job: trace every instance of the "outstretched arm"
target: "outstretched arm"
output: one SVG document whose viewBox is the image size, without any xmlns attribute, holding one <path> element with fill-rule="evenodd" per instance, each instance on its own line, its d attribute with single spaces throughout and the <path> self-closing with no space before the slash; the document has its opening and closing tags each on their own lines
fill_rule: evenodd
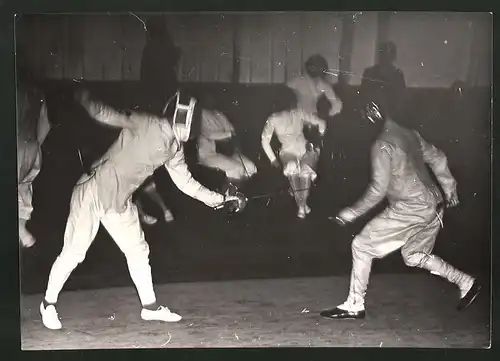
<svg viewBox="0 0 500 361">
<path fill-rule="evenodd" d="M 341 112 L 343 105 L 342 101 L 337 97 L 335 93 L 331 84 L 325 81 L 322 88 L 322 91 L 325 96 L 330 102 L 332 106 L 331 110 L 330 111 L 330 116 L 333 116 Z"/>
<path fill-rule="evenodd" d="M 425 141 L 421 135 L 417 131 L 416 133 L 420 141 L 424 161 L 429 164 L 442 188 L 444 190 L 447 201 L 451 201 L 457 198 L 457 182 L 449 170 L 447 157 L 444 153 L 433 145 Z"/>
<path fill-rule="evenodd" d="M 372 180 L 367 190 L 362 198 L 352 206 L 344 210 L 340 215 L 341 218 L 347 221 L 351 221 L 363 215 L 382 201 L 386 196 L 391 177 L 391 148 L 384 142 L 380 141 L 376 141 L 372 149 L 371 155 L 372 163 Z"/>
<path fill-rule="evenodd" d="M 111 107 L 103 104 L 99 102 L 91 101 L 88 91 L 80 91 L 75 94 L 76 101 L 79 102 L 91 117 L 99 122 L 110 126 L 124 128 L 132 128 L 135 124 L 135 120 L 136 114 L 127 114 L 121 113 L 117 111 Z"/>
<path fill-rule="evenodd" d="M 224 203 L 224 196 L 218 193 L 212 191 L 205 187 L 195 180 L 190 172 L 186 163 L 182 146 L 179 147 L 173 158 L 164 165 L 171 177 L 175 185 L 185 194 L 211 207 L 215 207 Z"/>
</svg>

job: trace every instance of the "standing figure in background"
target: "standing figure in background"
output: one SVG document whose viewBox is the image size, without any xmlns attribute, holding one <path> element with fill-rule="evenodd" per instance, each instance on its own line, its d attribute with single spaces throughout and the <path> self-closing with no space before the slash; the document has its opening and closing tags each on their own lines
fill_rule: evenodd
<svg viewBox="0 0 500 361">
<path fill-rule="evenodd" d="M 393 64 L 397 58 L 397 50 L 396 46 L 393 42 L 389 41 L 381 43 L 378 54 L 379 54 L 377 63 L 364 71 L 360 90 L 361 108 L 371 99 L 378 96 L 383 96 L 387 99 L 391 99 L 395 107 L 395 111 L 400 111 L 404 108 L 406 83 L 403 72 Z"/>
<path fill-rule="evenodd" d="M 303 131 L 305 125 L 310 125 L 318 128 L 319 134 L 323 135 L 326 130 L 326 122 L 313 114 L 297 107 L 296 99 L 290 99 L 289 105 L 284 107 L 286 110 L 272 114 L 265 123 L 261 137 L 261 141 L 262 147 L 273 167 L 278 168 L 282 166 L 284 175 L 288 178 L 292 192 L 298 207 L 298 211 L 297 216 L 302 219 L 312 211 L 307 203 L 311 185 L 318 178 L 315 170 L 319 155 L 319 149 L 315 148 L 305 139 Z M 276 156 L 271 146 L 271 140 L 275 133 L 281 145 L 279 156 L 281 163 Z"/>
<path fill-rule="evenodd" d="M 30 247 L 34 245 L 36 241 L 33 235 L 28 231 L 26 227 L 28 220 L 30 220 L 33 209 L 32 201 L 33 195 L 33 182 L 41 170 L 42 160 L 42 146 L 51 128 L 48 117 L 47 108 L 44 94 L 33 83 L 33 78 L 27 66 L 22 66 L 27 60 L 24 56 L 19 56 L 18 65 L 17 106 L 17 166 L 18 188 L 18 201 L 19 221 L 18 225 L 19 235 L 19 241 L 22 247 Z"/>
<path fill-rule="evenodd" d="M 192 98 L 187 102 L 177 102 L 171 116 L 161 118 L 153 115 L 132 112 L 122 113 L 104 105 L 91 101 L 87 92 L 79 92 L 76 98 L 93 119 L 106 125 L 122 128 L 118 138 L 104 155 L 92 165 L 92 174 L 84 174 L 74 188 L 65 232 L 63 249 L 52 266 L 44 299 L 40 306 L 40 310 L 44 326 L 50 329 L 58 329 L 62 328 L 56 309 L 59 294 L 72 272 L 85 258 L 86 254 L 94 239 L 101 222 L 126 257 L 130 275 L 135 285 L 142 305 L 141 318 L 148 321 L 178 322 L 182 317 L 157 304 L 149 261 L 149 248 L 140 225 L 137 208 L 131 200 L 132 195 L 139 185 L 159 167 L 164 166 L 179 189 L 184 193 L 202 202 L 210 207 L 216 207 L 236 200 L 239 204 L 240 197 L 219 194 L 204 187 L 192 177 L 184 160 L 183 144 L 192 137 L 198 136 L 200 120 L 195 111 L 195 102 Z M 181 99 L 178 93 L 177 100 Z"/>
<path fill-rule="evenodd" d="M 249 179 L 257 173 L 257 168 L 253 162 L 242 154 L 238 146 L 235 142 L 235 129 L 225 115 L 215 109 L 214 99 L 211 94 L 207 94 L 204 98 L 202 105 L 203 107 L 201 117 L 201 130 L 200 135 L 197 140 L 198 158 L 199 163 L 207 167 L 216 169 L 225 172 L 227 183 L 223 186 L 226 189 L 231 186 L 239 187 L 244 181 Z"/>
<path fill-rule="evenodd" d="M 177 91 L 179 84 L 177 77 L 177 68 L 180 56 L 180 50 L 175 45 L 168 31 L 166 22 L 163 16 L 153 15 L 147 21 L 147 42 L 142 54 L 141 69 L 141 105 L 149 114 L 153 114 L 161 117 L 167 100 Z M 138 209 L 140 219 L 144 224 L 152 225 L 157 222 L 157 218 L 147 213 L 142 200 L 144 196 L 149 197 L 156 204 L 160 207 L 165 221 L 170 222 L 174 220 L 174 216 L 171 210 L 167 207 L 160 194 L 158 193 L 154 179 L 154 174 L 146 179 L 136 192 L 133 197 Z"/>
<path fill-rule="evenodd" d="M 141 81 L 142 85 L 141 104 L 149 114 L 153 114 L 157 116 L 161 116 L 165 105 L 169 98 L 176 92 L 179 87 L 179 83 L 177 77 L 177 68 L 180 57 L 180 50 L 175 45 L 167 29 L 167 25 L 164 16 L 158 15 L 153 15 L 148 18 L 147 23 L 147 41 L 142 53 L 141 68 Z"/>
<path fill-rule="evenodd" d="M 453 207 L 458 206 L 457 184 L 448 167 L 446 156 L 438 149 L 424 140 L 418 132 L 403 127 L 395 122 L 392 113 L 382 100 L 370 101 L 365 109 L 365 116 L 379 135 L 372 148 L 372 181 L 362 199 L 352 206 L 341 211 L 336 219 L 341 224 L 352 222 L 370 210 L 387 197 L 390 206 L 368 223 L 352 242 L 352 252 L 353 262 L 350 283 L 349 295 L 344 303 L 330 310 L 323 311 L 321 315 L 330 319 L 365 318 L 365 296 L 374 259 L 380 259 L 400 248 L 406 266 L 421 268 L 441 277 L 458 286 L 460 293 L 459 309 L 465 309 L 474 301 L 481 287 L 473 277 L 460 271 L 432 253 L 438 233 L 442 225 L 444 206 Z M 444 198 L 426 167 L 427 163 L 431 167 L 444 191 Z"/>
</svg>

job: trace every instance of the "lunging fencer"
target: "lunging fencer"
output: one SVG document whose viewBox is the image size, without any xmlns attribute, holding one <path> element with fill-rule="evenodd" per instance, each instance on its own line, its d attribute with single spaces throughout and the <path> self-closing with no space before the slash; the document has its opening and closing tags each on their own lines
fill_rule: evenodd
<svg viewBox="0 0 500 361">
<path fill-rule="evenodd" d="M 406 266 L 422 268 L 457 285 L 460 292 L 459 311 L 467 308 L 475 299 L 481 288 L 475 278 L 455 268 L 432 253 L 438 233 L 442 225 L 444 206 L 453 207 L 458 206 L 457 184 L 448 167 L 447 159 L 443 152 L 424 140 L 418 132 L 406 128 L 396 123 L 386 103 L 378 99 L 369 102 L 365 109 L 366 118 L 370 121 L 378 136 L 372 148 L 372 180 L 364 196 L 356 204 L 341 211 L 337 217 L 338 223 L 345 224 L 354 221 L 387 197 L 389 205 L 383 212 L 368 223 L 352 242 L 352 267 L 349 294 L 346 301 L 335 308 L 321 312 L 322 317 L 338 319 L 365 318 L 365 295 L 368 285 L 373 260 L 382 258 L 400 248 Z M 432 179 L 427 164 L 431 167 L 444 192 L 444 198 L 436 183 Z"/>
<path fill-rule="evenodd" d="M 257 172 L 257 167 L 251 160 L 244 156 L 235 141 L 236 133 L 234 127 L 223 113 L 215 109 L 213 96 L 209 94 L 202 99 L 203 106 L 201 117 L 202 121 L 200 135 L 197 140 L 198 158 L 199 163 L 207 167 L 219 170 L 225 173 L 227 183 L 223 186 L 226 189 L 231 186 L 240 187 L 243 182 L 254 176 Z"/>
<path fill-rule="evenodd" d="M 290 105 L 287 110 L 272 114 L 265 123 L 261 136 L 261 141 L 262 147 L 273 167 L 280 168 L 283 166 L 283 174 L 288 178 L 294 198 L 298 207 L 298 211 L 297 216 L 302 219 L 312 211 L 307 202 L 312 184 L 316 180 L 317 176 L 315 169 L 319 158 L 320 152 L 319 148 L 315 148 L 305 139 L 303 131 L 305 124 L 317 127 L 320 135 L 324 135 L 326 128 L 326 122 L 311 113 L 307 112 L 297 106 L 296 99 L 290 99 Z M 271 146 L 271 140 L 275 133 L 281 145 L 279 152 L 280 163 Z"/>
<path fill-rule="evenodd" d="M 171 102 L 166 117 L 161 117 L 133 112 L 121 113 L 109 107 L 90 100 L 88 92 L 77 92 L 76 98 L 92 118 L 106 125 L 122 128 L 120 135 L 104 156 L 93 164 L 91 175 L 86 174 L 82 176 L 73 191 L 68 219 L 65 231 L 63 249 L 52 266 L 44 299 L 40 306 L 43 324 L 50 329 L 58 329 L 62 328 L 56 309 L 59 294 L 71 273 L 84 260 L 101 222 L 126 257 L 131 278 L 135 285 L 142 306 L 141 317 L 145 321 L 154 320 L 168 322 L 176 322 L 181 320 L 181 316 L 158 304 L 154 290 L 149 258 L 149 248 L 140 225 L 137 208 L 131 200 L 131 195 L 156 168 L 164 165 L 176 185 L 181 191 L 211 207 L 218 208 L 222 205 L 243 205 L 244 198 L 240 193 L 232 195 L 224 195 L 208 190 L 193 178 L 184 160 L 183 144 L 191 137 L 198 135 L 199 120 L 196 114 L 195 100 L 181 101 L 179 91 L 175 96 L 177 102 Z"/>
</svg>

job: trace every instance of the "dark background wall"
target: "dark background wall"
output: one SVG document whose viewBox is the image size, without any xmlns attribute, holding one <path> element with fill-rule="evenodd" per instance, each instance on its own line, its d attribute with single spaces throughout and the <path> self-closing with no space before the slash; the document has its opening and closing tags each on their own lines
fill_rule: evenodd
<svg viewBox="0 0 500 361">
<path fill-rule="evenodd" d="M 448 87 L 457 79 L 466 80 L 473 86 L 491 86 L 491 51 L 492 45 L 491 16 L 486 13 L 392 12 L 286 12 L 258 13 L 174 13 L 164 14 L 166 25 L 176 45 L 183 49 L 177 77 L 182 81 L 195 82 L 234 82 L 242 84 L 261 84 L 282 83 L 301 72 L 303 63 L 308 56 L 319 52 L 327 59 L 333 72 L 348 74 L 348 84 L 359 86 L 363 69 L 374 64 L 378 42 L 386 40 L 394 41 L 399 50 L 397 64 L 405 74 L 408 86 L 421 88 Z M 146 40 L 146 32 L 143 23 L 149 14 L 119 14 L 55 15 L 23 15 L 17 26 L 17 42 L 27 45 L 27 56 L 41 78 L 68 79 L 95 81 L 139 80 L 141 56 Z"/>
<path fill-rule="evenodd" d="M 336 226 L 326 218 L 360 197 L 369 179 L 369 144 L 364 143 L 362 123 L 355 110 L 358 86 L 364 69 L 374 64 L 378 43 L 391 39 L 398 47 L 397 65 L 404 72 L 408 88 L 405 121 L 447 153 L 452 171 L 457 178 L 462 204 L 460 209 L 448 211 L 436 248 L 437 253 L 468 271 L 488 275 L 490 259 L 490 154 L 491 18 L 488 14 L 456 13 L 348 13 L 322 12 L 318 13 L 285 13 L 165 14 L 166 25 L 175 43 L 182 51 L 177 75 L 183 86 L 195 95 L 210 92 L 216 94 L 217 105 L 235 125 L 243 151 L 258 165 L 259 173 L 244 189 L 249 197 L 278 191 L 275 197 L 254 199 L 241 217 L 231 218 L 211 210 L 182 194 L 172 185 L 166 172 L 157 172 L 161 193 L 176 215 L 176 222 L 144 228 L 151 248 L 151 261 L 156 282 L 190 280 L 344 274 L 350 271 L 350 240 L 365 222 L 344 229 Z M 133 107 L 141 90 L 138 84 L 142 51 L 146 41 L 143 21 L 147 14 L 97 15 L 24 15 L 17 25 L 17 40 L 26 50 L 26 57 L 47 95 L 50 117 L 55 127 L 44 145 L 43 169 L 34 184 L 35 208 L 30 226 L 38 239 L 37 247 L 22 252 L 22 287 L 25 292 L 42 291 L 51 265 L 60 250 L 72 187 L 82 172 L 77 150 L 88 150 L 87 161 L 105 151 L 117 135 L 117 131 L 96 125 L 71 102 L 72 90 L 76 84 L 87 86 L 94 95 L 117 107 Z M 311 205 L 315 212 L 305 221 L 297 221 L 292 200 L 286 196 L 284 178 L 270 168 L 260 148 L 260 134 L 263 124 L 270 113 L 274 97 L 284 90 L 284 82 L 302 71 L 302 64 L 308 56 L 317 52 L 327 57 L 337 91 L 346 106 L 342 114 L 330 123 L 322 155 L 319 182 L 312 192 Z M 124 258 L 105 231 L 101 229 L 84 262 L 71 277 L 68 287 L 105 287 L 130 284 Z M 396 254 L 375 265 L 375 272 L 411 272 Z M 221 181 L 218 175 L 189 161 L 191 170 L 200 181 L 213 188 Z M 449 88 L 456 79 L 467 82 L 467 94 L 457 101 Z"/>
</svg>

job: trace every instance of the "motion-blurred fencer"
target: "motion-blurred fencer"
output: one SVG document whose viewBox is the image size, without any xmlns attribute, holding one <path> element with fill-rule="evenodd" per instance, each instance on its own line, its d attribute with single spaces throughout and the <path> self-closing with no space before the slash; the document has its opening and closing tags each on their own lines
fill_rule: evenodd
<svg viewBox="0 0 500 361">
<path fill-rule="evenodd" d="M 379 215 L 372 219 L 354 239 L 352 243 L 353 262 L 348 299 L 343 304 L 321 313 L 323 317 L 340 319 L 365 317 L 365 295 L 368 285 L 373 259 L 382 258 L 400 248 L 406 266 L 419 267 L 442 277 L 458 286 L 460 293 L 459 309 L 467 308 L 477 295 L 481 287 L 474 278 L 453 267 L 432 253 L 437 235 L 442 224 L 444 202 L 451 207 L 458 206 L 457 184 L 448 168 L 446 156 L 434 146 L 426 142 L 418 132 L 404 128 L 395 122 L 383 100 L 369 102 L 365 110 L 366 118 L 377 131 L 379 135 L 372 148 L 372 180 L 364 196 L 352 206 L 341 211 L 336 218 L 338 223 L 345 224 L 354 221 L 374 207 L 386 197 L 389 201 L 389 206 Z M 445 193 L 445 200 L 425 165 L 430 165 Z"/>
<path fill-rule="evenodd" d="M 241 153 L 235 144 L 235 129 L 224 114 L 214 109 L 213 104 L 213 99 L 211 95 L 206 95 L 203 100 L 203 108 L 201 111 L 201 127 L 200 134 L 197 139 L 198 162 L 207 167 L 219 170 L 224 172 L 226 177 L 226 183 L 222 187 L 225 191 L 232 185 L 239 186 L 257 173 L 257 168 L 253 162 Z M 156 189 L 156 184 L 151 178 L 142 188 L 150 197 L 162 210 L 166 221 L 169 222 L 173 221 L 174 217 L 173 213 L 167 207 Z M 156 218 L 146 213 L 139 197 L 137 197 L 136 202 L 141 220 L 145 223 L 151 225 L 157 222 Z M 244 207 L 241 201 L 237 208 L 242 208 L 237 211 L 231 210 L 230 213 L 239 213 Z"/>
<path fill-rule="evenodd" d="M 312 114 L 317 114 L 317 104 L 320 97 L 324 95 L 331 104 L 329 115 L 333 116 L 341 112 L 343 104 L 341 100 L 336 95 L 333 89 L 333 85 L 328 79 L 328 63 L 324 57 L 318 54 L 316 54 L 307 59 L 305 66 L 305 75 L 297 77 L 288 82 L 287 86 L 294 91 L 297 97 L 297 108 L 301 109 L 305 112 Z"/>
<path fill-rule="evenodd" d="M 203 108 L 201 115 L 201 133 L 197 141 L 199 163 L 207 167 L 220 170 L 225 173 L 227 180 L 227 184 L 225 188 L 231 184 L 239 186 L 244 181 L 254 176 L 257 172 L 257 167 L 250 159 L 243 155 L 240 149 L 236 146 L 235 139 L 235 129 L 224 114 L 214 109 L 209 104 L 209 108 Z"/>
<path fill-rule="evenodd" d="M 312 211 L 307 202 L 312 183 L 316 180 L 317 176 L 315 169 L 319 156 L 319 150 L 313 147 L 309 147 L 303 133 L 304 125 L 309 124 L 319 128 L 319 134 L 324 134 L 326 130 L 326 122 L 312 114 L 296 107 L 292 99 L 291 104 L 293 105 L 287 110 L 272 114 L 265 123 L 261 136 L 261 143 L 264 151 L 272 165 L 277 168 L 282 167 L 271 146 L 271 140 L 275 133 L 281 144 L 279 155 L 283 168 L 283 174 L 288 178 L 298 209 L 297 216 L 302 219 Z"/>
<path fill-rule="evenodd" d="M 32 201 L 33 193 L 33 182 L 41 170 L 42 160 L 42 151 L 41 147 L 49 132 L 51 127 L 48 119 L 47 108 L 44 96 L 40 90 L 24 82 L 20 82 L 17 88 L 17 165 L 18 187 L 18 205 L 19 219 L 18 224 L 20 245 L 24 247 L 31 247 L 36 243 L 36 239 L 26 228 L 27 221 L 30 220 L 33 209 Z"/>
<path fill-rule="evenodd" d="M 222 204 L 239 199 L 235 196 L 227 196 L 211 191 L 192 178 L 184 159 L 183 143 L 199 134 L 199 119 L 195 119 L 195 99 L 181 100 L 181 93 L 176 94 L 170 103 L 165 116 L 161 118 L 147 114 L 131 112 L 122 113 L 102 104 L 90 100 L 86 91 L 77 93 L 77 100 L 95 120 L 107 125 L 122 128 L 118 138 L 103 157 L 93 164 L 91 175 L 85 174 L 79 181 L 73 191 L 62 251 L 52 266 L 44 299 L 40 306 L 43 324 L 50 329 L 60 329 L 62 326 L 55 307 L 59 294 L 72 271 L 85 259 L 86 253 L 96 235 L 101 222 L 125 256 L 131 277 L 135 285 L 142 305 L 141 318 L 148 321 L 153 320 L 168 322 L 180 321 L 181 316 L 158 304 L 155 295 L 149 262 L 149 248 L 140 225 L 137 208 L 131 200 L 132 194 L 157 167 L 164 166 L 179 189 L 186 194 L 214 208 Z"/>
</svg>

